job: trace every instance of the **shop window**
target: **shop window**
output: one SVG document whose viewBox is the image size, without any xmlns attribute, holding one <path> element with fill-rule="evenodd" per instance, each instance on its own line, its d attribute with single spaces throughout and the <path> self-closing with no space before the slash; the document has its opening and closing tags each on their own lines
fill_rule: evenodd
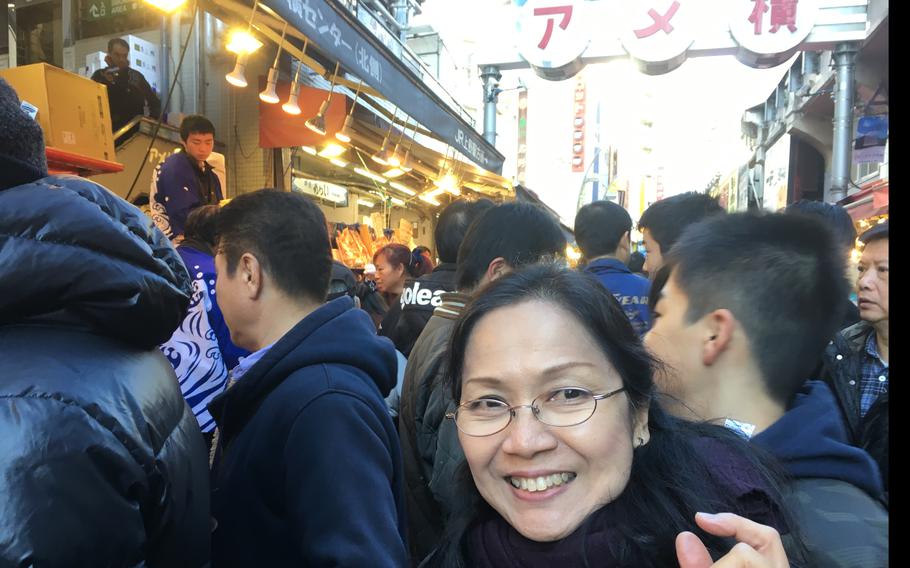
<svg viewBox="0 0 910 568">
<path fill-rule="evenodd" d="M 53 2 L 45 2 L 17 7 L 15 22 L 18 40 L 16 44 L 16 56 L 18 65 L 25 65 L 37 63 L 46 63 L 57 66 L 62 66 L 62 4 Z"/>
</svg>

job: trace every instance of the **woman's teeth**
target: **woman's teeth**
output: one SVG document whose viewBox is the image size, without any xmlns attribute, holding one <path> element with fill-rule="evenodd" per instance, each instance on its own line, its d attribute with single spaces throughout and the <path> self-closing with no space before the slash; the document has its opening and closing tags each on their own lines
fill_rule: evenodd
<svg viewBox="0 0 910 568">
<path fill-rule="evenodd" d="M 554 486 L 559 486 L 570 482 L 575 479 L 576 473 L 565 472 L 558 473 L 543 477 L 531 478 L 516 477 L 512 476 L 507 479 L 515 488 L 532 492 L 544 491 Z"/>
</svg>

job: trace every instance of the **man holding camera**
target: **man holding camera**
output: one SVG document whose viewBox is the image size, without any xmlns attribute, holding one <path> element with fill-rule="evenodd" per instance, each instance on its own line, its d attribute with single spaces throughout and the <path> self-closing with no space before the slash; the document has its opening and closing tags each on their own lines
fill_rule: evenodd
<svg viewBox="0 0 910 568">
<path fill-rule="evenodd" d="M 136 116 L 145 114 L 145 106 L 148 105 L 150 115 L 157 118 L 161 111 L 161 103 L 158 97 L 142 73 L 129 67 L 129 44 L 121 38 L 113 38 L 108 43 L 108 48 L 105 60 L 109 67 L 105 69 L 99 69 L 91 76 L 92 80 L 107 85 L 113 131 L 116 132 Z"/>
</svg>

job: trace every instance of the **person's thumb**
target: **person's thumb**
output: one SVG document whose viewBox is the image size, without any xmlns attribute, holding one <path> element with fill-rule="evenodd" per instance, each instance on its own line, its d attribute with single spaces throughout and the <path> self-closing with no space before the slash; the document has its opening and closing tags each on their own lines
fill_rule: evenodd
<svg viewBox="0 0 910 568">
<path fill-rule="evenodd" d="M 700 539 L 693 532 L 684 531 L 677 536 L 676 543 L 676 552 L 680 568 L 711 568 L 713 561 L 708 551 Z"/>
</svg>

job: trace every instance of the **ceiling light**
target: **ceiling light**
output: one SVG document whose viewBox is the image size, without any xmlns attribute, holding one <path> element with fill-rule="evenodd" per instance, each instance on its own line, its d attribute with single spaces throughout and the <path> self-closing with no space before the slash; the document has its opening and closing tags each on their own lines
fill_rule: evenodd
<svg viewBox="0 0 910 568">
<path fill-rule="evenodd" d="M 343 154 L 346 150 L 345 147 L 333 142 L 329 142 L 318 154 L 319 156 L 327 158 L 336 158 Z"/>
<path fill-rule="evenodd" d="M 405 172 L 401 169 L 397 167 L 394 167 L 382 173 L 383 176 L 387 178 L 396 178 L 402 176 Z"/>
<path fill-rule="evenodd" d="M 335 158 L 333 158 L 329 161 L 340 168 L 345 168 L 348 164 L 348 162 Z"/>
<path fill-rule="evenodd" d="M 370 170 L 358 167 L 355 167 L 354 170 L 358 174 L 378 182 L 383 183 L 387 181 L 386 179 Z"/>
<path fill-rule="evenodd" d="M 394 197 L 390 197 L 392 204 L 399 206 L 404 206 L 405 202 L 402 200 L 398 198 Z"/>
<path fill-rule="evenodd" d="M 426 193 L 419 195 L 419 198 L 423 201 L 435 206 L 438 206 L 442 204 L 438 201 L 432 196 Z"/>
<path fill-rule="evenodd" d="M 253 53 L 257 50 L 262 47 L 263 43 L 253 36 L 248 30 L 237 29 L 232 31 L 229 37 L 229 41 L 226 47 L 227 50 L 240 55 L 248 55 Z"/>
<path fill-rule="evenodd" d="M 361 198 L 357 200 L 357 203 L 362 206 L 371 208 L 375 206 L 375 203 L 371 201 L 364 199 Z"/>
<path fill-rule="evenodd" d="M 168 14 L 170 14 L 174 12 L 185 4 L 187 0 L 144 0 L 144 2 Z"/>
<path fill-rule="evenodd" d="M 314 147 L 310 146 L 302 146 L 301 149 L 307 153 L 313 155 L 317 155 L 317 151 Z"/>
<path fill-rule="evenodd" d="M 416 192 L 410 188 L 398 182 L 393 181 L 388 184 L 392 187 L 397 190 L 410 196 L 416 195 Z"/>
<path fill-rule="evenodd" d="M 388 165 L 388 159 L 390 156 L 389 147 L 389 140 L 387 135 L 383 140 L 382 144 L 379 150 L 374 154 L 371 157 L 372 160 L 382 165 Z"/>
</svg>

